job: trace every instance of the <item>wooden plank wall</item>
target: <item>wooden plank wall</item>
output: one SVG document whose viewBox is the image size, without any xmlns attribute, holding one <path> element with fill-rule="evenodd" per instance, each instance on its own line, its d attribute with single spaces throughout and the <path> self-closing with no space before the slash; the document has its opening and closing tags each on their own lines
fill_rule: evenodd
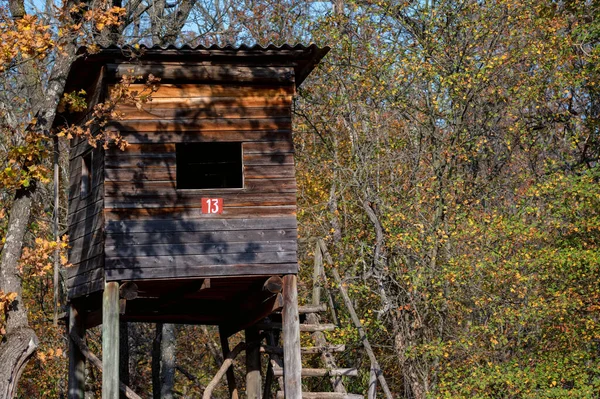
<svg viewBox="0 0 600 399">
<path fill-rule="evenodd" d="M 102 289 L 104 281 L 103 267 L 104 261 L 103 241 L 104 219 L 103 209 L 104 205 L 104 159 L 102 147 L 94 149 L 89 145 L 85 139 L 73 139 L 70 157 L 70 165 L 69 174 L 70 178 L 68 222 L 69 248 L 69 262 L 73 265 L 67 269 L 67 284 L 69 298 L 75 298 Z M 82 157 L 92 151 L 92 170 L 89 194 L 81 197 Z"/>
<path fill-rule="evenodd" d="M 109 124 L 121 133 L 130 144 L 125 151 L 110 148 L 106 153 L 105 164 L 106 182 L 104 187 L 105 199 L 106 255 L 106 280 L 168 278 L 297 273 L 296 187 L 291 126 L 291 103 L 295 88 L 293 79 L 284 82 L 233 84 L 161 84 L 152 101 L 139 109 L 133 105 L 119 106 L 126 118 Z M 198 190 L 176 190 L 176 142 L 211 142 L 215 141 L 242 142 L 244 189 Z M 223 198 L 224 210 L 221 215 L 206 215 L 201 212 L 202 197 Z M 141 86 L 131 90 L 142 90 Z"/>
</svg>

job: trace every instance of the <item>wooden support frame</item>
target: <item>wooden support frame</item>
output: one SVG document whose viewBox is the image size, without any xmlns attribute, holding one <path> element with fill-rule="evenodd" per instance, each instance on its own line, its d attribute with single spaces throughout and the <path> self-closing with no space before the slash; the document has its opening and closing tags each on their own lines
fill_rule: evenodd
<svg viewBox="0 0 600 399">
<path fill-rule="evenodd" d="M 302 399 L 301 373 L 302 367 L 301 357 L 300 334 L 297 291 L 297 274 L 289 274 L 284 276 L 283 281 L 283 294 L 284 304 L 282 313 L 283 323 L 284 361 L 284 392 L 287 399 Z"/>
<path fill-rule="evenodd" d="M 226 370 L 226 375 L 228 386 L 229 391 L 230 399 L 238 399 L 239 395 L 236 384 L 235 378 L 234 371 L 232 367 L 228 367 Z M 229 335 L 227 334 L 222 326 L 219 326 L 219 333 L 222 350 L 224 359 L 228 359 L 231 353 L 228 339 Z"/>
<path fill-rule="evenodd" d="M 103 370 L 102 379 L 102 399 L 119 399 L 119 351 L 120 347 L 119 332 L 119 286 L 118 282 L 106 282 L 103 294 L 103 300 L 102 341 L 102 366 Z"/>
<path fill-rule="evenodd" d="M 245 330 L 246 344 L 247 342 L 246 351 L 246 395 L 248 399 L 262 399 L 262 389 L 261 366 L 260 343 L 260 335 L 258 329 L 255 327 L 250 327 Z"/>
<path fill-rule="evenodd" d="M 83 399 L 85 391 L 85 356 L 75 343 L 71 340 L 69 340 L 69 361 L 68 384 L 68 399 Z M 83 317 L 78 310 L 73 304 L 70 303 L 68 325 L 68 334 L 77 336 L 83 340 L 85 339 L 85 330 Z"/>
</svg>

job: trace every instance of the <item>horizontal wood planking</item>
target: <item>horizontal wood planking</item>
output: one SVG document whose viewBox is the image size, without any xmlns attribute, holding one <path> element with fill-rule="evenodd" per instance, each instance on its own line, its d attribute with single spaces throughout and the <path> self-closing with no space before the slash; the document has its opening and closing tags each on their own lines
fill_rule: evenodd
<svg viewBox="0 0 600 399">
<path fill-rule="evenodd" d="M 298 261 L 296 251 L 283 252 L 234 253 L 222 254 L 200 255 L 154 256 L 141 257 L 143 256 L 108 258 L 105 261 L 105 269 L 162 268 L 174 268 L 184 270 L 189 267 L 214 266 L 225 266 L 229 265 L 234 268 L 239 264 L 268 264 L 291 263 Z"/>
<path fill-rule="evenodd" d="M 270 264 L 238 264 L 231 266 L 216 265 L 206 266 L 191 266 L 184 268 L 165 267 L 151 268 L 144 268 L 106 269 L 106 281 L 123 280 L 134 280 L 138 279 L 142 280 L 172 278 L 222 277 L 227 276 L 256 275 L 289 274 L 297 273 L 298 269 L 297 262 L 292 263 Z"/>
<path fill-rule="evenodd" d="M 98 268 L 103 268 L 105 259 L 104 254 L 102 254 L 85 260 L 76 265 L 70 266 L 72 267 L 67 268 L 67 277 L 70 278 L 74 277 L 78 275 L 87 273 Z"/>
<path fill-rule="evenodd" d="M 169 244 L 154 244 L 130 246 L 106 246 L 106 259 L 118 258 L 162 256 L 172 256 L 226 254 L 255 254 L 259 252 L 288 252 L 297 250 L 297 245 L 296 241 L 289 241 L 275 242 L 271 241 L 255 242 L 219 242 L 187 243 L 178 243 L 176 240 Z"/>
<path fill-rule="evenodd" d="M 76 298 L 88 295 L 95 292 L 103 290 L 104 286 L 104 279 L 94 281 L 71 286 L 68 291 L 68 298 Z"/>
<path fill-rule="evenodd" d="M 292 85 L 246 85 L 224 84 L 219 85 L 213 84 L 156 84 L 157 90 L 151 95 L 152 99 L 167 98 L 190 98 L 199 97 L 216 98 L 223 97 L 236 98 L 242 101 L 248 97 L 269 98 L 293 96 L 296 88 Z M 141 93 L 147 91 L 145 84 L 133 84 L 129 86 L 129 91 Z M 114 85 L 109 85 L 109 92 L 113 91 Z"/>
<path fill-rule="evenodd" d="M 287 131 L 291 131 L 291 119 L 288 116 L 284 117 L 275 117 L 259 119 L 195 119 L 195 118 L 171 120 L 127 120 L 129 119 L 108 122 L 105 128 L 108 132 L 115 130 L 121 132 L 125 136 L 125 132 L 152 132 L 156 133 L 169 132 L 179 133 L 186 132 L 236 131 L 241 132 L 252 131 L 256 132 L 263 131 L 276 131 L 280 130 Z M 130 135 L 126 135 L 125 140 L 131 141 Z"/>
<path fill-rule="evenodd" d="M 232 108 L 239 108 L 241 109 L 259 107 L 267 108 L 272 107 L 286 107 L 291 110 L 291 104 L 293 99 L 291 95 L 268 97 L 257 95 L 252 96 L 236 97 L 235 96 L 227 97 L 195 96 L 197 97 L 152 97 L 150 101 L 142 104 L 142 110 L 146 107 L 151 107 L 163 109 L 171 108 L 172 109 L 187 109 L 202 108 L 209 109 Z"/>
<path fill-rule="evenodd" d="M 89 196 L 84 197 L 78 196 L 69 199 L 69 214 L 75 213 L 80 211 L 88 207 L 98 201 L 102 200 L 103 196 L 104 188 L 104 184 L 100 184 L 93 188 Z"/>
<path fill-rule="evenodd" d="M 104 239 L 102 229 L 99 229 L 89 234 L 69 242 L 68 259 L 71 264 L 76 265 L 84 261 L 92 258 L 103 253 L 104 249 Z"/>
<path fill-rule="evenodd" d="M 174 220 L 168 219 L 160 220 L 138 221 L 134 220 L 130 221 L 119 221 L 107 220 L 105 228 L 106 233 L 116 233 L 120 234 L 129 233 L 152 233 L 175 232 L 175 231 L 186 232 L 219 231 L 279 229 L 297 229 L 297 222 L 295 217 L 267 217 L 269 218 L 250 219 L 202 219 Z"/>
<path fill-rule="evenodd" d="M 268 142 L 281 141 L 290 141 L 291 135 L 291 131 L 289 127 L 280 129 L 276 127 L 274 129 L 256 130 L 249 129 L 245 131 L 237 129 L 225 130 L 193 130 L 179 129 L 175 126 L 170 126 L 177 131 L 166 131 L 158 126 L 145 126 L 149 131 L 127 131 L 115 128 L 115 130 L 119 130 L 124 139 L 129 143 L 133 144 L 142 143 L 161 143 L 170 142 L 174 143 L 187 142 L 214 142 L 218 141 L 231 142 L 239 142 L 262 141 Z"/>
<path fill-rule="evenodd" d="M 159 193 L 166 196 L 178 194 L 177 185 L 177 181 L 156 181 L 138 180 L 136 181 L 118 181 L 120 182 L 108 181 L 105 184 L 105 197 L 121 198 L 129 196 L 153 196 Z M 277 193 L 296 192 L 296 182 L 295 178 L 286 178 L 282 179 L 244 179 L 244 187 L 239 189 L 247 193 Z M 217 190 L 213 189 L 212 191 L 218 191 L 227 192 L 227 190 Z"/>
<path fill-rule="evenodd" d="M 176 179 L 176 171 L 163 168 L 155 168 L 150 167 L 146 168 L 110 168 L 105 170 L 106 182 L 135 182 L 168 181 Z M 295 178 L 295 169 L 292 167 L 283 167 L 276 165 L 244 165 L 244 177 L 247 179 L 270 179 Z"/>
<path fill-rule="evenodd" d="M 102 197 L 94 202 L 89 202 L 86 206 L 72 212 L 68 214 L 68 225 L 70 226 L 92 215 L 103 211 L 104 207 L 103 201 Z"/>
<path fill-rule="evenodd" d="M 175 171 L 176 163 L 176 159 L 175 154 L 146 154 L 139 156 L 134 155 L 119 157 L 110 157 L 106 158 L 105 163 L 107 169 L 116 169 L 121 168 L 125 169 L 140 168 L 140 169 L 152 167 L 171 168 Z M 244 153 L 243 158 L 243 162 L 244 166 L 255 166 L 259 165 L 266 166 L 294 166 L 294 156 L 290 153 L 275 153 L 270 154 L 248 153 Z"/>
<path fill-rule="evenodd" d="M 142 233 L 142 232 L 118 234 L 119 233 L 112 233 L 106 236 L 106 245 L 114 247 L 138 245 L 180 243 L 198 243 L 231 242 L 256 242 L 258 243 L 266 241 L 291 241 L 296 242 L 297 238 L 297 233 L 296 229 L 262 229 L 260 230 L 196 231 L 188 232 L 175 231 L 175 232 L 164 231 L 157 233 Z"/>
<path fill-rule="evenodd" d="M 200 206 L 194 208 L 190 207 L 136 208 L 109 208 L 105 210 L 106 218 L 112 220 L 148 220 L 160 218 L 182 219 L 197 218 L 238 218 L 278 216 L 295 216 L 297 209 L 295 205 L 279 206 L 263 206 L 265 205 L 251 206 L 233 207 L 228 204 L 224 204 L 222 214 L 203 214 Z"/>
<path fill-rule="evenodd" d="M 169 154 L 174 157 L 177 145 L 173 142 L 165 142 L 163 143 L 129 143 L 123 152 L 117 148 L 112 147 L 107 150 L 107 157 L 122 157 L 165 154 Z M 294 149 L 291 135 L 280 141 L 268 141 L 250 142 L 252 141 L 243 142 L 243 152 L 246 154 L 258 154 L 269 155 L 275 153 L 293 153 Z M 226 139 L 230 132 L 220 132 L 223 139 Z"/>
<path fill-rule="evenodd" d="M 208 106 L 187 106 L 180 104 L 176 107 L 166 107 L 164 102 L 150 102 L 142 105 L 141 110 L 134 105 L 122 104 L 117 107 L 117 111 L 122 112 L 124 117 L 120 120 L 162 120 L 199 119 L 197 120 L 222 118 L 229 119 L 266 119 L 276 117 L 290 117 L 291 108 L 289 106 L 263 107 L 246 106 L 234 103 L 227 106 L 216 106 L 209 103 Z"/>
<path fill-rule="evenodd" d="M 70 177 L 69 198 L 68 227 L 69 242 L 68 259 L 71 265 L 67 270 L 67 274 L 75 277 L 67 280 L 68 298 L 74 298 L 103 289 L 103 266 L 104 258 L 103 227 L 104 223 L 103 208 L 104 179 L 103 175 L 104 159 L 102 148 L 93 149 L 85 140 L 80 139 L 78 144 L 71 148 L 69 172 Z M 82 155 L 92 149 L 92 172 L 91 189 L 87 196 L 81 197 L 80 193 L 82 162 Z"/>
<path fill-rule="evenodd" d="M 296 192 L 282 193 L 261 194 L 240 192 L 236 193 L 212 190 L 207 190 L 203 192 L 195 192 L 191 190 L 187 190 L 187 192 L 180 192 L 176 195 L 168 196 L 163 193 L 158 193 L 153 196 L 135 196 L 115 198 L 109 196 L 105 200 L 105 209 L 129 209 L 133 208 L 138 209 L 144 208 L 151 209 L 165 207 L 181 207 L 198 208 L 202 207 L 201 198 L 206 197 L 217 197 L 222 198 L 227 207 L 241 207 L 296 206 Z"/>
<path fill-rule="evenodd" d="M 68 233 L 70 240 L 75 240 L 96 231 L 97 230 L 102 228 L 104 224 L 104 216 L 103 212 L 98 212 L 98 213 L 89 215 L 89 216 L 76 222 L 69 226 Z"/>
<path fill-rule="evenodd" d="M 69 274 L 67 281 L 67 286 L 75 286 L 88 284 L 96 281 L 103 280 L 104 276 L 104 268 L 93 268 L 93 269 L 78 273 L 73 275 Z"/>
<path fill-rule="evenodd" d="M 99 145 L 95 148 L 90 145 L 87 139 L 80 139 L 80 141 L 76 141 L 74 145 L 71 146 L 69 153 L 70 160 L 76 157 L 80 156 L 88 151 L 92 150 L 98 154 L 102 155 L 103 151 L 103 146 Z M 99 129 L 98 127 L 92 127 L 92 133 L 97 133 Z"/>
<path fill-rule="evenodd" d="M 67 285 L 69 297 L 73 297 L 74 293 L 78 292 L 83 295 L 92 292 L 85 289 L 81 289 L 77 290 L 77 287 L 86 286 L 91 286 L 92 289 L 97 286 L 92 283 L 96 283 L 99 281 L 103 281 L 103 277 L 98 277 L 98 274 L 103 275 L 102 271 L 104 270 L 104 255 L 100 255 L 82 262 L 78 265 L 67 268 Z M 93 274 L 89 273 L 95 270 L 101 270 L 95 273 L 96 279 L 92 279 Z"/>
<path fill-rule="evenodd" d="M 254 83 L 263 82 L 289 84 L 294 84 L 294 70 L 290 67 L 268 67 L 233 65 L 215 65 L 180 63 L 166 63 L 146 64 L 142 65 L 131 63 L 124 63 L 120 64 L 107 64 L 107 72 L 108 76 L 119 79 L 126 75 L 139 75 L 146 76 L 150 74 L 160 78 L 163 81 L 192 81 L 229 82 L 233 81 L 238 82 L 249 82 Z"/>
</svg>

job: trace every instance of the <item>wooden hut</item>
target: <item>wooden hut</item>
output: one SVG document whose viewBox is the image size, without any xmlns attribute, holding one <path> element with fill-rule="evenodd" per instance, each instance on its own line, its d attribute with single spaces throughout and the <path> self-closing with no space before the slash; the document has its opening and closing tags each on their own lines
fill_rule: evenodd
<svg viewBox="0 0 600 399">
<path fill-rule="evenodd" d="M 70 72 L 64 93 L 85 90 L 89 111 L 60 114 L 56 123 L 84 124 L 94 106 L 104 101 L 124 74 L 160 77 L 151 101 L 141 105 L 123 103 L 117 107 L 123 117 L 109 121 L 105 128 L 118 130 L 129 144 L 123 151 L 113 146 L 93 148 L 84 138 L 71 140 L 68 232 L 70 243 L 67 287 L 71 311 L 71 329 L 81 335 L 85 328 L 102 322 L 113 340 L 118 321 L 132 321 L 216 324 L 228 335 L 252 325 L 272 312 L 285 298 L 289 322 L 298 324 L 295 275 L 298 271 L 297 258 L 296 193 L 291 120 L 292 99 L 297 89 L 329 48 L 288 46 L 144 48 L 135 51 L 113 47 L 90 55 L 83 51 Z M 104 360 L 117 353 L 114 344 L 104 341 Z M 73 359 L 72 388 L 77 391 L 77 359 Z M 143 90 L 144 82 L 130 86 L 130 90 Z"/>
</svg>

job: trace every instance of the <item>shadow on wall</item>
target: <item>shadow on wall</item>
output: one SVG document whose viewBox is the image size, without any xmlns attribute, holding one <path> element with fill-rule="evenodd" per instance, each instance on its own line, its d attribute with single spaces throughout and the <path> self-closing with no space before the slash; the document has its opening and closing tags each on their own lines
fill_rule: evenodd
<svg viewBox="0 0 600 399">
<path fill-rule="evenodd" d="M 297 271 L 296 246 L 295 186 L 291 124 L 291 98 L 293 83 L 288 88 L 263 85 L 221 85 L 173 84 L 165 80 L 152 100 L 140 109 L 128 104 L 120 106 L 126 119 L 109 123 L 110 128 L 118 129 L 130 145 L 124 152 L 114 148 L 106 151 L 104 162 L 105 254 L 104 266 L 109 279 L 125 280 L 249 274 L 281 274 Z M 177 167 L 176 144 L 185 142 L 221 142 L 242 143 L 244 182 L 243 188 L 225 189 L 182 190 L 177 188 Z M 200 200 L 205 197 L 224 198 L 223 214 L 208 215 L 202 213 Z M 174 76 L 173 82 L 188 79 L 184 73 Z M 89 246 L 99 245 L 89 240 Z M 224 70 L 225 75 L 236 72 Z"/>
</svg>

